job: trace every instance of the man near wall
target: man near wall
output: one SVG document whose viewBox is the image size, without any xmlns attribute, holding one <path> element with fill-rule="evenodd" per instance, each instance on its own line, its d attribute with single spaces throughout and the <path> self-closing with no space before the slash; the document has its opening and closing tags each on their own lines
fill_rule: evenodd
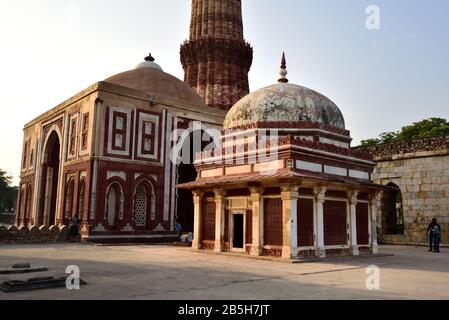
<svg viewBox="0 0 449 320">
<path fill-rule="evenodd" d="M 439 252 L 439 245 L 441 232 L 441 228 L 439 224 L 438 225 L 437 220 L 438 219 L 434 218 L 427 228 L 427 234 L 429 241 L 429 252 L 433 252 L 435 248 L 435 252 Z"/>
</svg>

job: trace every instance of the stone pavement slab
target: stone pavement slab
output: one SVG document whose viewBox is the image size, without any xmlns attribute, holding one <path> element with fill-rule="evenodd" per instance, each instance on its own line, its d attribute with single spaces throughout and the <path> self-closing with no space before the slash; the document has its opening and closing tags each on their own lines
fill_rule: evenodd
<svg viewBox="0 0 449 320">
<path fill-rule="evenodd" d="M 65 274 L 67 266 L 74 265 L 80 267 L 81 277 L 89 284 L 74 292 L 66 289 L 50 289 L 38 291 L 14 293 L 0 293 L 0 299 L 65 299 L 69 300 L 86 299 L 106 300 L 111 299 L 149 299 L 212 300 L 228 299 L 235 300 L 264 300 L 287 299 L 299 300 L 322 299 L 330 300 L 351 299 L 449 299 L 449 250 L 445 249 L 439 255 L 426 252 L 426 248 L 418 247 L 386 246 L 381 247 L 382 256 L 366 259 L 360 258 L 342 259 L 296 264 L 287 264 L 270 261 L 246 259 L 241 257 L 195 253 L 185 248 L 166 246 L 116 246 L 110 247 L 75 244 L 47 244 L 43 245 L 0 245 L 0 266 L 29 262 L 33 265 L 45 266 L 50 270 L 43 275 L 60 276 Z M 372 264 L 380 269 L 380 290 L 370 290 L 366 289 L 367 269 Z M 11 280 L 22 280 L 34 276 L 29 274 L 0 275 L 0 282 Z"/>
</svg>

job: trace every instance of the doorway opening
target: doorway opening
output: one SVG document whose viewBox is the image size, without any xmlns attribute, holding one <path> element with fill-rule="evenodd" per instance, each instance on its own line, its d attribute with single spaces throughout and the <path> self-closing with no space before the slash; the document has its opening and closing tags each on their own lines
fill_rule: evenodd
<svg viewBox="0 0 449 320">
<path fill-rule="evenodd" d="M 213 139 L 205 130 L 201 129 L 202 130 L 195 131 L 186 136 L 182 142 L 182 149 L 179 156 L 181 160 L 177 168 L 177 184 L 181 184 L 195 181 L 199 175 L 194 164 L 197 159 L 197 153 L 212 149 L 214 148 Z M 183 232 L 194 232 L 194 208 L 193 195 L 190 190 L 177 189 L 177 222 L 181 224 Z"/>
<path fill-rule="evenodd" d="M 389 235 L 404 235 L 404 218 L 403 213 L 402 194 L 400 189 L 395 183 L 390 183 L 386 186 L 392 187 L 392 190 L 384 191 L 382 202 L 382 229 L 384 234 Z"/>
<path fill-rule="evenodd" d="M 57 197 L 59 177 L 60 155 L 60 142 L 58 134 L 53 130 L 48 139 L 44 151 L 44 155 L 42 167 L 40 199 L 38 222 L 39 225 L 53 226 L 57 224 L 56 220 L 57 216 L 56 212 L 57 208 Z"/>
<path fill-rule="evenodd" d="M 245 230 L 244 219 L 245 215 L 240 213 L 236 213 L 234 214 L 233 215 L 233 235 L 232 239 L 233 250 L 239 251 L 243 251 L 244 249 L 244 236 Z"/>
</svg>

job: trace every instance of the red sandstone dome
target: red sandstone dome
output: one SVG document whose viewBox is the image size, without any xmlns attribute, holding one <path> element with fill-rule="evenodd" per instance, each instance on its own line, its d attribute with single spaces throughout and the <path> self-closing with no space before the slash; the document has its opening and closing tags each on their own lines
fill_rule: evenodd
<svg viewBox="0 0 449 320">
<path fill-rule="evenodd" d="M 150 95 L 169 97 L 196 105 L 203 106 L 205 101 L 190 87 L 185 83 L 179 79 L 167 73 L 165 73 L 159 65 L 155 63 L 150 54 L 145 60 L 145 61 L 136 66 L 136 68 L 113 76 L 105 80 L 105 82 L 122 86 L 144 92 Z"/>
</svg>

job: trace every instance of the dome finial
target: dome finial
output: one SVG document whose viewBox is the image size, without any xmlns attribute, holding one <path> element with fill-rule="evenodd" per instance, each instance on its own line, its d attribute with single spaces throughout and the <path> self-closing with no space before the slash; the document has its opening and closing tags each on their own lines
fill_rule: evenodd
<svg viewBox="0 0 449 320">
<path fill-rule="evenodd" d="M 150 52 L 149 55 L 147 57 L 146 56 L 144 60 L 147 61 L 154 62 L 155 60 L 151 54 Z"/>
<path fill-rule="evenodd" d="M 288 73 L 287 70 L 286 63 L 285 52 L 283 52 L 282 57 L 281 64 L 281 68 L 279 73 L 280 77 L 278 81 L 280 83 L 288 83 L 289 81 L 286 77 Z"/>
<path fill-rule="evenodd" d="M 136 69 L 150 68 L 157 69 L 161 71 L 163 71 L 161 67 L 156 63 L 154 62 L 155 60 L 151 53 L 149 53 L 147 57 L 145 57 L 143 62 L 139 63 L 135 68 Z"/>
</svg>

